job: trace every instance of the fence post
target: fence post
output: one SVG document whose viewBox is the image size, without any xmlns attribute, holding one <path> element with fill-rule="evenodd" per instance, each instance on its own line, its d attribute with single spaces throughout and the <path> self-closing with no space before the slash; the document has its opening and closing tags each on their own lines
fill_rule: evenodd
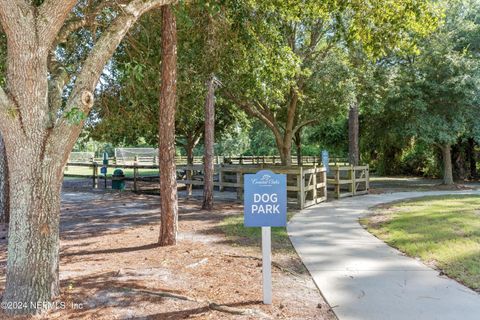
<svg viewBox="0 0 480 320">
<path fill-rule="evenodd" d="M 313 175 L 313 187 L 314 185 L 313 192 L 313 199 L 314 203 L 317 203 L 317 167 L 315 163 L 314 162 Z"/>
<path fill-rule="evenodd" d="M 219 191 L 222 192 L 224 191 L 223 182 L 223 164 L 220 164 L 219 167 Z"/>
<path fill-rule="evenodd" d="M 97 189 L 98 187 L 98 166 L 94 159 L 92 158 L 93 177 L 93 189 Z"/>
<path fill-rule="evenodd" d="M 241 172 L 237 172 L 236 174 L 237 190 L 237 199 L 239 200 L 243 200 L 243 176 Z"/>
<path fill-rule="evenodd" d="M 366 186 L 366 191 L 369 192 L 369 167 L 368 163 L 365 170 Z"/>
<path fill-rule="evenodd" d="M 138 174 L 137 161 L 135 161 L 133 165 L 134 165 L 133 171 L 134 177 L 134 181 L 133 188 L 134 192 L 137 192 L 138 191 L 138 187 L 137 182 Z"/>
<path fill-rule="evenodd" d="M 298 188 L 297 195 L 297 201 L 300 209 L 303 209 L 304 207 L 305 193 L 304 191 L 305 187 L 303 169 L 302 167 L 299 167 L 299 174 L 297 174 L 297 190 Z"/>
<path fill-rule="evenodd" d="M 323 188 L 324 190 L 323 196 L 325 201 L 327 200 L 328 194 L 327 177 L 327 172 L 325 168 L 323 166 L 322 171 L 322 180 L 324 184 Z"/>
<path fill-rule="evenodd" d="M 352 196 L 356 194 L 356 175 L 355 166 L 352 165 L 350 170 L 350 174 L 351 186 L 351 190 Z"/>
<path fill-rule="evenodd" d="M 190 183 L 186 184 L 187 192 L 187 198 L 191 196 L 192 196 L 193 185 L 191 182 L 191 181 L 193 178 L 193 170 L 192 170 L 194 165 L 193 164 L 191 165 L 187 164 L 186 167 L 186 178 L 189 182 Z"/>
<path fill-rule="evenodd" d="M 336 184 L 335 187 L 335 195 L 338 200 L 340 197 L 340 173 L 339 166 L 336 166 L 335 169 L 336 170 L 335 175 Z"/>
</svg>

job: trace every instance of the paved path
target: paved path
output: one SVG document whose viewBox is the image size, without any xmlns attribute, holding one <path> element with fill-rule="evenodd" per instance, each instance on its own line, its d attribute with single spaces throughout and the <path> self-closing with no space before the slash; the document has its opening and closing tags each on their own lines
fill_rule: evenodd
<svg viewBox="0 0 480 320">
<path fill-rule="evenodd" d="M 359 319 L 372 320 L 387 320 L 391 319 L 412 320 L 446 319 L 457 320 L 480 320 L 480 295 L 450 279 L 440 276 L 438 272 L 411 258 L 403 256 L 400 252 L 390 247 L 363 229 L 358 222 L 358 218 L 366 214 L 369 208 L 375 205 L 403 199 L 429 195 L 480 193 L 476 191 L 471 192 L 403 192 L 387 194 L 362 196 L 325 203 L 306 209 L 293 217 L 287 227 L 292 243 L 320 289 L 340 320 Z"/>
</svg>

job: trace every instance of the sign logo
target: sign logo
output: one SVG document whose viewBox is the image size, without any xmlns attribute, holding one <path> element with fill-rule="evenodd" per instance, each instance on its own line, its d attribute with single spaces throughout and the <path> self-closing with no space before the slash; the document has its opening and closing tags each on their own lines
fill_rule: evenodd
<svg viewBox="0 0 480 320">
<path fill-rule="evenodd" d="M 286 180 L 286 175 L 282 174 L 276 174 L 267 170 L 263 170 L 255 174 L 249 174 L 245 175 L 244 184 L 244 225 L 248 227 L 286 226 L 286 207 L 287 203 Z"/>
</svg>

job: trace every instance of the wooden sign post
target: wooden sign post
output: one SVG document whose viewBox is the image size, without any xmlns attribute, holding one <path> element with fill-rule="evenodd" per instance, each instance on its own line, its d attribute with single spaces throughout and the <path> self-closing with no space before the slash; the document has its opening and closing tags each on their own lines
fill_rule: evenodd
<svg viewBox="0 0 480 320">
<path fill-rule="evenodd" d="M 286 207 L 287 203 L 286 180 L 286 175 L 280 174 L 276 174 L 267 170 L 263 170 L 255 174 L 249 174 L 245 175 L 244 184 L 244 225 L 247 227 L 262 227 L 262 267 L 263 289 L 263 304 L 272 304 L 272 285 L 271 262 L 271 227 L 282 227 L 286 226 Z"/>
</svg>

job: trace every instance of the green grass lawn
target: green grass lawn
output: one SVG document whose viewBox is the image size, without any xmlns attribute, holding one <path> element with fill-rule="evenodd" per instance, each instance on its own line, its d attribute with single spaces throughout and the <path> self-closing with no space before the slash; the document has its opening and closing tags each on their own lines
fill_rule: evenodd
<svg viewBox="0 0 480 320">
<path fill-rule="evenodd" d="M 93 168 L 85 167 L 73 166 L 69 166 L 67 170 L 63 171 L 66 176 L 74 174 L 72 175 L 92 176 L 93 172 Z M 158 170 L 154 169 L 139 169 L 139 176 L 150 176 L 159 175 Z M 118 168 L 122 169 L 124 172 L 125 176 L 129 178 L 133 178 L 133 169 L 125 169 L 119 166 Z M 110 177 L 113 173 L 113 171 L 117 168 L 113 167 L 108 167 L 107 176 Z M 100 167 L 98 171 L 100 175 Z"/>
<path fill-rule="evenodd" d="M 374 214 L 360 221 L 369 231 L 387 243 L 410 256 L 419 258 L 427 264 L 435 266 L 440 269 L 447 275 L 477 291 L 480 291 L 480 196 L 466 195 L 457 195 L 455 196 L 427 197 L 415 200 L 397 203 L 377 208 Z"/>
<path fill-rule="evenodd" d="M 235 240 L 235 244 L 247 246 L 261 246 L 261 227 L 245 227 L 243 214 L 241 215 L 237 215 L 224 219 L 221 224 L 221 229 L 230 240 Z M 290 241 L 285 227 L 271 227 L 272 243 L 272 249 L 276 250 L 295 251 Z M 289 212 L 287 216 L 288 221 L 294 214 Z"/>
</svg>

